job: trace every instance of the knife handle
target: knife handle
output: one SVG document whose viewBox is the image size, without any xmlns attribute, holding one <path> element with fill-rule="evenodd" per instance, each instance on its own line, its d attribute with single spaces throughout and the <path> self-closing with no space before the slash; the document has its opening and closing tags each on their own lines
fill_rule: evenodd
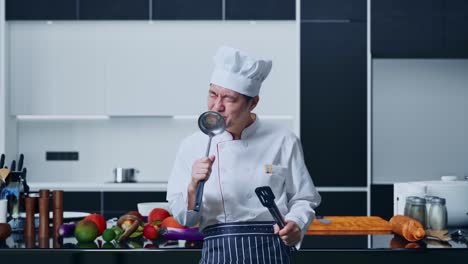
<svg viewBox="0 0 468 264">
<path fill-rule="evenodd" d="M 198 212 L 200 211 L 202 202 L 203 194 L 204 187 L 205 181 L 199 181 L 197 186 L 196 197 L 196 202 L 195 206 L 194 211 Z"/>
</svg>

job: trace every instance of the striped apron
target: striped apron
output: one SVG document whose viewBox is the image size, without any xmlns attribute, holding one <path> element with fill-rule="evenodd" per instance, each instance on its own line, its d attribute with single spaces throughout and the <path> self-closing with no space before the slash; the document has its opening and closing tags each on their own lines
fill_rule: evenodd
<svg viewBox="0 0 468 264">
<path fill-rule="evenodd" d="M 275 264 L 277 263 L 286 264 L 290 263 L 291 249 L 283 243 L 279 236 L 274 234 L 273 222 L 237 222 L 235 223 L 228 223 L 212 225 L 207 227 L 203 230 L 204 240 L 202 253 L 202 257 L 199 263 L 202 264 L 228 263 L 258 263 Z"/>
</svg>

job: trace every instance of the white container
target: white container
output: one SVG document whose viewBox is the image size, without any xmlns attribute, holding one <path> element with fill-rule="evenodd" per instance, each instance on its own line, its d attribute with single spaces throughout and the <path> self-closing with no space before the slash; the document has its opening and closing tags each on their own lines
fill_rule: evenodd
<svg viewBox="0 0 468 264">
<path fill-rule="evenodd" d="M 170 212 L 168 202 L 145 202 L 143 203 L 138 203 L 137 206 L 138 212 L 143 216 L 148 216 L 151 211 L 155 208 L 162 208 Z"/>
</svg>

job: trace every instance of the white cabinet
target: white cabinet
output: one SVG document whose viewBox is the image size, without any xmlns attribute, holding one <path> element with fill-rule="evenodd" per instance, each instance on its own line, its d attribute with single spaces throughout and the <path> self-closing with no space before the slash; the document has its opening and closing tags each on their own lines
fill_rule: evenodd
<svg viewBox="0 0 468 264">
<path fill-rule="evenodd" d="M 219 45 L 229 45 L 271 57 L 274 61 L 271 75 L 264 84 L 260 95 L 262 100 L 255 112 L 264 115 L 276 115 L 297 116 L 299 98 L 297 40 L 296 22 L 276 22 L 252 23 L 244 21 L 230 22 L 157 22 L 151 23 L 140 21 L 123 22 L 119 21 L 85 22 L 15 22 L 9 23 L 9 86 L 11 90 L 11 114 L 16 115 L 99 115 L 122 116 L 152 116 L 197 115 L 206 110 L 206 102 L 213 65 L 212 57 Z"/>
<path fill-rule="evenodd" d="M 9 84 L 12 102 L 10 111 L 11 115 L 82 115 L 105 114 L 105 80 L 103 74 L 105 65 L 100 52 L 101 48 L 97 30 L 91 27 L 84 28 L 72 23 L 65 24 L 57 23 L 52 24 L 38 23 L 13 23 L 9 23 Z"/>
</svg>

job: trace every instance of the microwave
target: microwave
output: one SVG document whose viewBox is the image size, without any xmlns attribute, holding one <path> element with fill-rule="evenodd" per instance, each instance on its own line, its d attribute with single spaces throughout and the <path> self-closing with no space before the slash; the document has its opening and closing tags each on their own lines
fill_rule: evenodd
<svg viewBox="0 0 468 264">
<path fill-rule="evenodd" d="M 416 196 L 423 197 L 427 195 L 430 196 L 437 196 L 446 199 L 447 217 L 447 225 L 450 227 L 468 227 L 468 180 L 442 180 L 438 181 L 424 181 L 406 182 L 394 183 L 394 215 L 398 214 L 403 215 L 407 196 Z"/>
</svg>

